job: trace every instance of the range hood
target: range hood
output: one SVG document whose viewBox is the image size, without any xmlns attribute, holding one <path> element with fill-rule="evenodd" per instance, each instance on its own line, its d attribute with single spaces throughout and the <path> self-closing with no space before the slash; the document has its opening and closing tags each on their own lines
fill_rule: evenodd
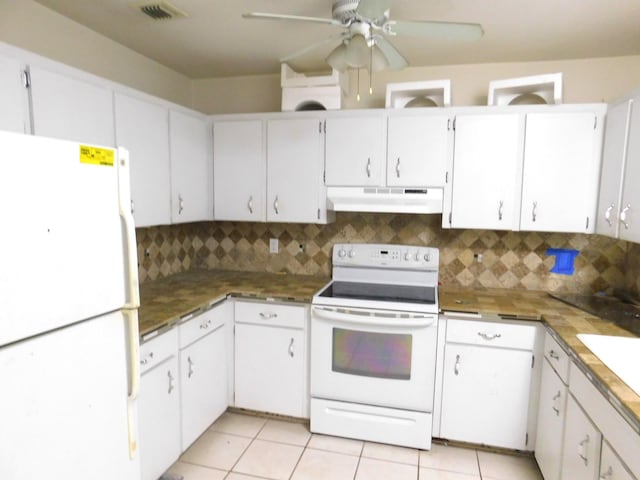
<svg viewBox="0 0 640 480">
<path fill-rule="evenodd" d="M 335 211 L 368 212 L 393 213 L 414 213 L 418 214 L 443 213 L 443 188 L 437 188 L 422 189 L 410 188 L 373 187 L 327 187 L 327 209 Z"/>
</svg>

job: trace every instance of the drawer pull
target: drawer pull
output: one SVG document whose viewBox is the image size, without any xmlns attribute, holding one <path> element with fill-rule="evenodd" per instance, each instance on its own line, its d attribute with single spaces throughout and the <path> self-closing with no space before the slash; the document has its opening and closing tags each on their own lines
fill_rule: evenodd
<svg viewBox="0 0 640 480">
<path fill-rule="evenodd" d="M 558 400 L 559 400 L 561 396 L 561 392 L 559 390 L 553 398 L 552 397 L 553 403 L 553 404 L 552 408 L 555 412 L 558 417 L 560 415 L 560 411 L 557 407 Z"/>
<path fill-rule="evenodd" d="M 600 475 L 600 479 L 606 480 L 606 479 L 614 477 L 613 476 L 613 472 L 611 464 L 606 471 Z"/>
<path fill-rule="evenodd" d="M 277 318 L 277 314 L 275 313 L 270 312 L 264 313 L 266 312 L 260 312 L 260 314 L 259 314 L 262 319 L 267 320 L 275 318 Z"/>
<path fill-rule="evenodd" d="M 493 334 L 489 334 L 482 332 L 478 332 L 478 335 L 482 338 L 486 340 L 491 340 L 502 337 L 500 333 Z"/>
<path fill-rule="evenodd" d="M 153 352 L 149 352 L 144 358 L 140 360 L 140 364 L 142 365 L 146 365 L 147 364 L 152 360 L 154 355 Z"/>
<path fill-rule="evenodd" d="M 585 436 L 585 437 L 579 444 L 578 454 L 583 461 L 585 466 L 588 466 L 587 449 L 588 444 L 590 440 L 589 434 Z"/>
<path fill-rule="evenodd" d="M 553 350 L 553 349 L 549 351 L 549 357 L 555 360 L 559 360 L 560 358 L 559 354 L 557 353 Z"/>
<path fill-rule="evenodd" d="M 209 319 L 205 322 L 204 322 L 200 325 L 200 329 L 208 329 L 211 324 L 212 320 L 210 319 Z"/>
<path fill-rule="evenodd" d="M 174 378 L 170 370 L 167 371 L 169 384 L 168 389 L 168 394 L 171 394 L 174 389 L 175 389 Z"/>
</svg>

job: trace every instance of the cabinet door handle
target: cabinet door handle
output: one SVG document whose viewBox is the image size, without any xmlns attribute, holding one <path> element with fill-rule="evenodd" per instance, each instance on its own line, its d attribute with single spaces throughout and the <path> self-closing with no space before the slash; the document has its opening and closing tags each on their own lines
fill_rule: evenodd
<svg viewBox="0 0 640 480">
<path fill-rule="evenodd" d="M 371 176 L 371 160 L 372 159 L 368 158 L 367 165 L 366 164 L 366 169 L 367 177 L 370 178 Z"/>
<path fill-rule="evenodd" d="M 610 218 L 611 212 L 614 207 L 614 203 L 610 203 L 612 204 L 606 209 L 605 214 L 605 219 L 608 225 L 610 226 L 614 225 L 613 224 Z"/>
<path fill-rule="evenodd" d="M 600 475 L 600 479 L 607 480 L 605 479 L 612 478 L 613 474 L 612 466 L 610 465 L 607 470 Z"/>
<path fill-rule="evenodd" d="M 253 198 L 254 197 L 250 196 L 247 206 L 250 213 L 251 214 L 253 214 Z"/>
<path fill-rule="evenodd" d="M 459 375 L 460 357 L 460 355 L 456 355 L 456 361 L 454 365 L 454 373 L 456 376 Z"/>
<path fill-rule="evenodd" d="M 153 359 L 154 356 L 153 352 L 149 352 L 144 358 L 140 360 L 140 364 L 142 365 L 146 365 L 149 361 Z"/>
<path fill-rule="evenodd" d="M 191 358 L 190 355 L 187 360 L 188 364 L 188 378 L 191 378 L 194 373 L 194 363 Z"/>
<path fill-rule="evenodd" d="M 174 378 L 170 370 L 167 371 L 169 384 L 168 389 L 168 394 L 171 394 L 174 389 L 175 389 Z"/>
<path fill-rule="evenodd" d="M 557 354 L 552 348 L 549 352 L 549 357 L 555 360 L 559 360 L 560 356 L 559 358 L 558 352 Z"/>
<path fill-rule="evenodd" d="M 182 196 L 180 194 L 179 196 L 179 204 L 178 213 L 181 214 L 184 209 L 184 201 Z"/>
<path fill-rule="evenodd" d="M 558 417 L 560 415 L 560 411 L 557 407 L 558 400 L 559 400 L 561 396 L 561 392 L 559 391 L 552 397 L 553 403 L 552 408 Z"/>
<path fill-rule="evenodd" d="M 291 338 L 290 343 L 288 349 L 289 356 L 292 358 L 294 357 L 294 338 Z"/>
<path fill-rule="evenodd" d="M 478 332 L 478 335 L 482 338 L 486 340 L 491 340 L 502 337 L 500 333 L 493 334 L 489 334 L 482 332 Z"/>
<path fill-rule="evenodd" d="M 277 194 L 276 196 L 273 205 L 274 210 L 276 215 L 279 214 L 279 202 Z"/>
<path fill-rule="evenodd" d="M 627 204 L 621 212 L 620 215 L 620 220 L 623 224 L 625 228 L 625 229 L 629 229 L 629 225 L 627 221 L 627 212 L 630 210 L 631 206 L 630 204 Z"/>
<path fill-rule="evenodd" d="M 133 215 L 135 212 L 135 204 L 132 198 L 130 201 L 130 210 Z"/>
<path fill-rule="evenodd" d="M 397 178 L 400 178 L 400 159 L 398 156 L 396 167 L 396 172 Z"/>
<path fill-rule="evenodd" d="M 532 213 L 532 221 L 535 222 L 536 222 L 537 214 L 537 202 L 535 201 L 533 202 Z"/>
<path fill-rule="evenodd" d="M 499 221 L 502 221 L 503 217 L 503 211 L 504 201 L 501 200 L 499 203 L 498 216 Z"/>
<path fill-rule="evenodd" d="M 585 466 L 588 466 L 587 447 L 590 440 L 589 434 L 585 436 L 585 437 L 579 444 L 578 454 L 583 461 Z"/>
<path fill-rule="evenodd" d="M 267 320 L 275 318 L 277 318 L 277 313 L 269 312 L 261 312 L 259 313 L 260 317 L 264 320 Z"/>
</svg>

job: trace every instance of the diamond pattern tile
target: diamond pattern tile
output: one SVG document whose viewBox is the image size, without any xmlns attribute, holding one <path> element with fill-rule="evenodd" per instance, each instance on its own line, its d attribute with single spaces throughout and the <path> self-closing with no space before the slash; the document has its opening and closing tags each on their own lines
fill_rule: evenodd
<svg viewBox="0 0 640 480">
<path fill-rule="evenodd" d="M 446 285 L 472 287 L 494 287 L 591 293 L 615 287 L 640 292 L 640 246 L 596 235 L 475 230 L 442 230 L 440 215 L 371 214 L 338 213 L 335 223 L 327 225 L 248 223 L 240 222 L 207 222 L 137 229 L 140 282 L 152 280 L 191 269 L 220 269 L 330 276 L 332 246 L 339 242 L 393 243 L 432 246 L 440 249 L 440 282 Z M 581 251 L 575 262 L 576 272 L 571 276 L 549 273 L 555 260 L 544 253 L 548 248 L 573 248 Z M 279 254 L 269 254 L 269 238 L 278 238 L 280 243 Z M 482 254 L 482 263 L 477 262 L 477 254 Z"/>
</svg>

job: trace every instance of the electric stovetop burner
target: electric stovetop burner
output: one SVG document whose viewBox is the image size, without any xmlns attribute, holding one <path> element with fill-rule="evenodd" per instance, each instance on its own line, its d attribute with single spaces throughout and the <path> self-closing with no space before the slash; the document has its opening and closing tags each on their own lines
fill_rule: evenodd
<svg viewBox="0 0 640 480">
<path fill-rule="evenodd" d="M 551 297 L 599 317 L 605 321 L 609 321 L 640 337 L 640 306 L 620 299 L 614 296 L 594 295 L 568 294 L 549 294 Z"/>
</svg>

